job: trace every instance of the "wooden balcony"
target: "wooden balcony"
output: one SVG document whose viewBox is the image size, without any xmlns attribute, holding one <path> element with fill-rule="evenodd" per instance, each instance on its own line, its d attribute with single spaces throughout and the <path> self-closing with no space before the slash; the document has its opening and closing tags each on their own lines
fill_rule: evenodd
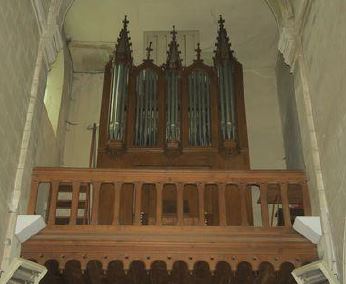
<svg viewBox="0 0 346 284">
<path fill-rule="evenodd" d="M 79 260 L 82 269 L 86 268 L 89 261 L 98 260 L 105 268 L 112 260 L 121 261 L 127 271 L 133 261 L 142 261 L 148 269 L 154 261 L 164 261 L 170 271 L 177 261 L 184 261 L 191 271 L 196 262 L 205 261 L 213 272 L 219 262 L 226 262 L 233 268 L 244 262 L 251 264 L 253 270 L 257 270 L 262 262 L 269 262 L 277 271 L 283 263 L 289 262 L 296 266 L 317 259 L 316 247 L 292 229 L 292 222 L 295 212 L 311 215 L 306 179 L 303 172 L 293 171 L 231 171 L 209 170 L 129 170 L 103 169 L 50 168 L 36 168 L 33 173 L 31 194 L 27 214 L 44 214 L 48 225 L 44 230 L 23 244 L 22 256 L 43 264 L 52 259 L 57 261 L 62 269 L 68 261 Z M 68 213 L 63 216 L 58 211 Z"/>
</svg>

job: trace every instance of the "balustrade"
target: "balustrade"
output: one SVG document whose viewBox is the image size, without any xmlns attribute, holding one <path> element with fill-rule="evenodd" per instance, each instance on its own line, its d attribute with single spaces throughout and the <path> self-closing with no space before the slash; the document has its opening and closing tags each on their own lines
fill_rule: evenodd
<svg viewBox="0 0 346 284">
<path fill-rule="evenodd" d="M 240 226 L 259 226 L 266 228 L 275 226 L 272 219 L 279 219 L 276 223 L 285 227 L 291 227 L 291 213 L 297 208 L 303 210 L 304 215 L 311 215 L 305 175 L 301 172 L 295 171 L 232 171 L 210 170 L 129 170 L 95 169 L 55 168 L 35 168 L 33 175 L 32 188 L 28 210 L 28 214 L 36 214 L 36 204 L 43 201 L 39 196 L 44 190 L 48 198 L 46 207 L 48 212 L 46 218 L 48 225 L 58 225 L 57 218 L 57 206 L 59 202 L 59 195 L 62 188 L 69 187 L 71 199 L 68 203 L 69 221 L 64 223 L 70 225 L 83 224 L 100 225 L 98 224 L 122 225 L 124 211 L 132 211 L 128 214 L 134 217 L 124 223 L 139 226 L 146 224 L 159 226 L 166 225 L 191 226 L 189 225 Z M 103 187 L 107 190 L 114 190 L 112 211 L 109 223 L 100 222 L 99 210 L 102 206 L 100 202 L 100 192 Z M 239 208 L 239 222 L 234 222 L 234 213 L 237 208 L 230 208 L 230 198 L 238 198 Z M 133 189 L 133 200 L 122 200 L 120 192 Z M 175 191 L 176 198 L 167 201 L 164 196 L 168 186 Z M 81 202 L 80 194 L 90 189 L 92 198 L 87 202 Z M 144 191 L 147 185 L 155 189 L 155 194 L 146 197 L 149 191 Z M 79 209 L 86 210 L 83 221 L 79 221 Z M 41 188 L 42 183 L 50 185 Z M 214 202 L 210 196 L 216 196 Z M 207 188 L 212 191 L 207 195 Z M 260 211 L 260 216 L 253 213 Z M 126 188 L 124 184 L 132 186 Z M 145 215 L 146 222 L 142 221 Z M 226 193 L 232 190 L 232 194 Z M 259 210 L 253 210 L 256 206 Z"/>
</svg>

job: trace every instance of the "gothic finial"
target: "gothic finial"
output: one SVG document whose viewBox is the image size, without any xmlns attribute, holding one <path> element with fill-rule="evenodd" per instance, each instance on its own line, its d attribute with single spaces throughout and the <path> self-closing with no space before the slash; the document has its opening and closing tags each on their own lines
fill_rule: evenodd
<svg viewBox="0 0 346 284">
<path fill-rule="evenodd" d="M 126 29 L 127 29 L 127 26 L 129 22 L 127 18 L 127 15 L 125 15 L 123 22 L 122 20 L 123 24 L 123 28 Z"/>
<path fill-rule="evenodd" d="M 150 42 L 148 47 L 146 48 L 147 54 L 147 59 L 148 61 L 152 60 L 150 59 L 150 55 L 151 51 L 153 51 L 152 47 L 150 46 L 152 46 L 152 42 Z"/>
<path fill-rule="evenodd" d="M 196 61 L 201 61 L 201 52 L 202 50 L 200 48 L 200 43 L 197 43 L 197 48 L 195 49 L 196 53 Z"/>
<path fill-rule="evenodd" d="M 222 17 L 222 15 L 219 16 L 219 21 L 218 21 L 220 28 L 223 28 L 224 26 L 225 21 Z"/>
<path fill-rule="evenodd" d="M 175 29 L 175 25 L 173 25 L 173 28 L 171 32 L 170 32 L 172 35 L 172 40 L 175 41 L 176 41 L 176 35 L 177 33 Z"/>
<path fill-rule="evenodd" d="M 171 42 L 169 44 L 169 48 L 167 52 L 167 59 L 165 67 L 168 68 L 177 68 L 181 67 L 180 51 L 178 49 L 179 45 L 177 44 L 176 37 L 177 33 L 175 29 L 175 27 L 173 24 L 173 28 L 171 32 L 170 32 L 172 36 Z"/>
<path fill-rule="evenodd" d="M 123 21 L 123 27 L 120 32 L 117 41 L 115 48 L 114 59 L 119 62 L 125 62 L 132 63 L 131 46 L 130 40 L 129 33 L 127 29 L 129 21 L 128 20 L 126 14 Z"/>
<path fill-rule="evenodd" d="M 216 47 L 214 60 L 215 62 L 219 62 L 224 60 L 228 60 L 232 59 L 232 54 L 233 52 L 230 47 L 229 36 L 228 38 L 227 32 L 224 26 L 225 21 L 220 14 L 219 22 L 218 20 L 219 26 Z"/>
</svg>

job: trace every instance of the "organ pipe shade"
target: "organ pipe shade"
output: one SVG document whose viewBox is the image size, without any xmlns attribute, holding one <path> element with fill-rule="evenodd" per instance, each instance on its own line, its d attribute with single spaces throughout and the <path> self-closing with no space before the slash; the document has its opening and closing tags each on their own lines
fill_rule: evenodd
<svg viewBox="0 0 346 284">
<path fill-rule="evenodd" d="M 229 60 L 218 63 L 216 66 L 218 77 L 219 82 L 220 100 L 221 127 L 222 136 L 224 140 L 235 139 L 236 135 L 236 128 L 235 105 L 235 97 L 233 75 L 233 69 L 232 62 Z"/>
<path fill-rule="evenodd" d="M 125 122 L 126 119 L 127 105 L 126 103 L 128 95 L 128 86 L 129 66 L 125 64 L 114 64 L 111 85 L 111 101 L 110 106 L 109 129 L 109 133 L 110 139 L 118 140 L 122 140 L 124 136 Z"/>
<path fill-rule="evenodd" d="M 188 96 L 189 104 L 188 108 L 189 130 L 189 144 L 193 146 L 210 146 L 212 141 L 211 140 L 211 119 L 210 98 L 210 94 L 209 90 L 210 82 L 209 77 L 207 73 L 202 71 L 193 71 L 188 78 Z"/>
<path fill-rule="evenodd" d="M 179 73 L 174 70 L 167 70 L 165 74 L 166 90 L 166 141 L 180 141 L 180 105 L 178 88 L 180 79 Z"/>
<path fill-rule="evenodd" d="M 136 78 L 136 110 L 135 133 L 134 144 L 137 146 L 152 146 L 156 145 L 157 141 L 158 115 L 158 96 L 157 87 L 158 75 L 153 71 L 149 69 L 144 69 L 139 72 Z"/>
</svg>

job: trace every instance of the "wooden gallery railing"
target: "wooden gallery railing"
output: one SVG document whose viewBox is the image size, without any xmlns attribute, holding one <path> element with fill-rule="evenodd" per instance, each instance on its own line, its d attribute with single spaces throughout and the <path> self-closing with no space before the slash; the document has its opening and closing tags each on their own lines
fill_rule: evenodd
<svg viewBox="0 0 346 284">
<path fill-rule="evenodd" d="M 264 170 L 256 171 L 187 170 L 124 170 L 102 169 L 52 168 L 36 168 L 33 172 L 32 189 L 28 209 L 28 214 L 35 214 L 40 184 L 50 184 L 43 190 L 49 190 L 49 198 L 47 207 L 48 215 L 46 219 L 49 226 L 56 225 L 58 197 L 59 191 L 65 186 L 70 186 L 72 195 L 69 205 L 70 212 L 69 220 L 64 224 L 71 225 L 81 224 L 99 225 L 99 209 L 103 206 L 100 202 L 101 187 L 106 184 L 112 184 L 114 189 L 112 210 L 113 210 L 111 225 L 122 225 L 120 220 L 121 192 L 124 184 L 132 184 L 134 192 L 133 205 L 133 220 L 131 225 L 143 225 L 142 203 L 143 185 L 148 184 L 155 185 L 156 196 L 154 221 L 149 221 L 150 225 L 160 226 L 164 224 L 163 199 L 163 192 L 165 185 L 174 185 L 176 192 L 175 206 L 176 220 L 175 225 L 182 226 L 191 224 L 202 226 L 208 225 L 205 205 L 208 201 L 205 192 L 206 188 L 212 184 L 217 191 L 217 209 L 218 221 L 212 225 L 221 226 L 233 225 L 250 226 L 254 224 L 253 219 L 259 219 L 260 225 L 264 228 L 274 227 L 273 220 L 275 214 L 276 218 L 281 214 L 277 224 L 286 227 L 292 227 L 292 214 L 305 215 L 310 215 L 311 211 L 305 173 L 297 171 Z M 196 221 L 187 222 L 184 202 L 184 188 L 187 185 L 195 186 L 197 195 L 194 202 L 198 202 L 198 210 L 196 210 Z M 80 191 L 84 189 L 88 190 L 92 189 L 92 200 L 87 202 L 86 209 L 90 208 L 90 214 L 83 214 L 90 217 L 81 222 L 78 221 L 78 211 L 80 207 Z M 230 209 L 228 204 L 236 204 L 240 207 L 239 218 L 239 223 L 233 223 L 229 221 Z M 227 190 L 238 189 L 238 199 L 235 203 L 227 197 Z M 262 216 L 252 216 L 252 206 L 257 203 Z M 251 192 L 253 188 L 259 189 L 259 196 L 255 203 L 250 201 L 255 196 Z"/>
<path fill-rule="evenodd" d="M 261 262 L 270 262 L 277 271 L 282 263 L 289 262 L 297 266 L 317 258 L 316 247 L 293 230 L 292 221 L 295 215 L 310 215 L 310 206 L 306 181 L 304 173 L 295 171 L 230 171 L 208 170 L 131 170 L 56 168 L 36 168 L 33 173 L 32 188 L 28 210 L 28 214 L 45 214 L 48 227 L 22 245 L 22 254 L 24 258 L 33 259 L 42 264 L 51 259 L 58 261 L 61 269 L 69 260 L 78 260 L 84 270 L 89 260 L 99 260 L 105 268 L 111 260 L 120 260 L 128 270 L 132 262 L 139 260 L 144 262 L 148 269 L 154 260 L 164 260 L 170 270 L 176 261 L 185 261 L 191 271 L 197 261 L 206 261 L 213 271 L 219 261 L 227 261 L 234 269 L 242 260 L 250 263 L 257 270 Z M 89 192 L 92 200 L 82 200 L 83 196 L 89 196 Z M 67 216 L 61 217 L 62 210 Z"/>
</svg>

